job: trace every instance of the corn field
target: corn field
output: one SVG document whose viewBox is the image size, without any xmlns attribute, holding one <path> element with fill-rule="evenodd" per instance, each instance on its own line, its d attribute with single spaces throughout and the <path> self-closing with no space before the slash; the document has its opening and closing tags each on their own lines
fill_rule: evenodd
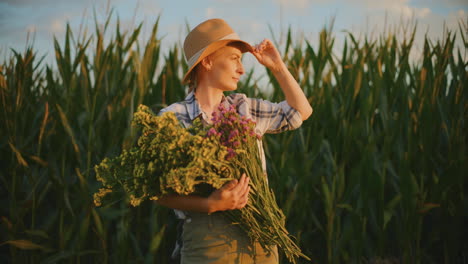
<svg viewBox="0 0 468 264">
<path fill-rule="evenodd" d="M 426 37 L 420 61 L 413 63 L 409 59 L 417 27 L 411 28 L 412 35 L 398 39 L 395 34 L 382 35 L 374 40 L 367 37 L 360 39 L 348 32 L 341 54 L 332 53 L 335 39 L 330 29 L 321 30 L 318 43 L 295 41 L 290 30 L 281 51 L 288 67 L 300 84 L 314 109 L 313 115 L 298 130 L 264 137 L 270 183 L 287 218 L 287 228 L 314 263 L 468 263 L 468 196 L 468 173 L 468 92 L 467 25 L 461 22 L 458 31 L 446 33 L 442 39 L 434 41 Z M 102 208 L 93 207 L 92 195 L 99 187 L 93 167 L 105 157 L 117 155 L 134 144 L 137 134 L 130 126 L 132 115 L 140 103 L 158 109 L 184 98 L 188 89 L 180 83 L 187 66 L 179 45 L 173 44 L 167 54 L 161 53 L 162 42 L 158 35 L 159 19 L 155 22 L 149 40 L 139 44 L 141 24 L 132 31 L 122 32 L 119 25 L 110 29 L 110 15 L 103 27 L 96 23 L 93 34 L 75 36 L 68 25 L 63 43 L 55 39 L 55 66 L 46 65 L 31 45 L 24 52 L 14 51 L 0 65 L 0 78 L 0 259 L 6 263 L 168 263 L 175 239 L 176 221 L 172 211 L 149 202 L 135 208 L 122 203 Z M 268 71 L 272 93 L 263 93 L 251 69 L 239 84 L 239 92 L 277 102 L 285 100 L 280 87 Z M 453 44 L 460 39 L 465 46 L 459 50 Z"/>
</svg>

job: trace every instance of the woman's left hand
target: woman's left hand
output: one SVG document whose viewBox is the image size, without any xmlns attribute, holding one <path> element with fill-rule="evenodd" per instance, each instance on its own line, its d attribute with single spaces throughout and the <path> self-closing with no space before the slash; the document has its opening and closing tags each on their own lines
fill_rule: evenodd
<svg viewBox="0 0 468 264">
<path fill-rule="evenodd" d="M 251 53 L 256 57 L 259 62 L 260 63 L 271 70 L 275 70 L 280 67 L 279 66 L 283 64 L 283 62 L 280 54 L 270 39 L 264 39 L 261 43 L 256 45 L 253 47 L 254 49 Z"/>
</svg>

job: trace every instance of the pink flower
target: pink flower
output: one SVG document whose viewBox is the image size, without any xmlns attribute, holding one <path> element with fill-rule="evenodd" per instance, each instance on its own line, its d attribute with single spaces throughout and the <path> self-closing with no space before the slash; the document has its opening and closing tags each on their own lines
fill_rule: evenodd
<svg viewBox="0 0 468 264">
<path fill-rule="evenodd" d="M 213 125 L 207 132 L 207 137 L 216 136 L 218 139 L 220 144 L 228 148 L 228 153 L 225 158 L 228 160 L 232 158 L 236 155 L 236 150 L 242 148 L 242 144 L 249 142 L 249 137 L 261 138 L 255 133 L 255 122 L 245 116 L 240 116 L 236 109 L 236 105 L 232 105 L 225 107 L 222 103 L 218 107 L 218 112 L 213 113 L 212 116 Z"/>
<path fill-rule="evenodd" d="M 231 131 L 228 138 L 229 141 L 234 138 L 238 136 L 239 135 L 239 131 L 236 129 L 232 131 Z"/>
<path fill-rule="evenodd" d="M 212 127 L 212 128 L 209 129 L 207 133 L 207 136 L 210 136 L 208 137 L 212 136 L 216 136 L 218 134 L 216 130 Z"/>
<path fill-rule="evenodd" d="M 230 148 L 228 148 L 228 154 L 226 156 L 226 160 L 228 160 L 234 157 L 236 154 L 234 150 Z"/>
</svg>

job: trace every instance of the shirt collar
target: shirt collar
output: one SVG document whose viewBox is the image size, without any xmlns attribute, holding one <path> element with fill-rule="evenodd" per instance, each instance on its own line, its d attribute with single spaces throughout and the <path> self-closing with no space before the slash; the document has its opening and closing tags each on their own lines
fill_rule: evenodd
<svg viewBox="0 0 468 264">
<path fill-rule="evenodd" d="M 186 103 L 187 111 L 191 120 L 193 121 L 195 119 L 199 117 L 203 117 L 203 113 L 200 106 L 198 101 L 195 96 L 194 91 L 191 91 L 186 97 L 185 99 Z M 222 98 L 221 103 L 223 103 L 225 107 L 229 107 L 229 103 L 224 94 Z"/>
<path fill-rule="evenodd" d="M 189 93 L 186 98 L 185 97 L 187 111 L 191 120 L 193 121 L 196 118 L 201 114 L 201 109 L 198 102 L 195 97 L 194 93 L 193 91 Z"/>
</svg>

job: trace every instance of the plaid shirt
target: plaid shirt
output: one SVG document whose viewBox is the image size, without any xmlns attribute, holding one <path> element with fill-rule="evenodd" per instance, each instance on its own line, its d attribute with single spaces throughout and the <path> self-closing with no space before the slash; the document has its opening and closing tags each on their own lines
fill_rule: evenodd
<svg viewBox="0 0 468 264">
<path fill-rule="evenodd" d="M 233 93 L 226 97 L 223 96 L 222 102 L 227 109 L 231 105 L 235 105 L 238 113 L 242 116 L 249 118 L 256 122 L 255 132 L 262 137 L 266 133 L 279 133 L 284 131 L 296 129 L 302 125 L 302 118 L 299 112 L 293 108 L 285 101 L 278 103 L 274 103 L 260 99 L 251 98 L 247 98 L 245 94 Z M 175 103 L 161 110 L 159 114 L 166 112 L 174 112 L 181 123 L 186 128 L 190 127 L 194 119 L 201 117 L 204 122 L 208 122 L 209 118 L 202 110 L 192 91 L 183 101 Z M 262 141 L 257 141 L 263 169 L 266 175 L 266 161 Z M 179 210 L 175 210 L 177 217 L 184 219 L 186 215 Z"/>
</svg>

